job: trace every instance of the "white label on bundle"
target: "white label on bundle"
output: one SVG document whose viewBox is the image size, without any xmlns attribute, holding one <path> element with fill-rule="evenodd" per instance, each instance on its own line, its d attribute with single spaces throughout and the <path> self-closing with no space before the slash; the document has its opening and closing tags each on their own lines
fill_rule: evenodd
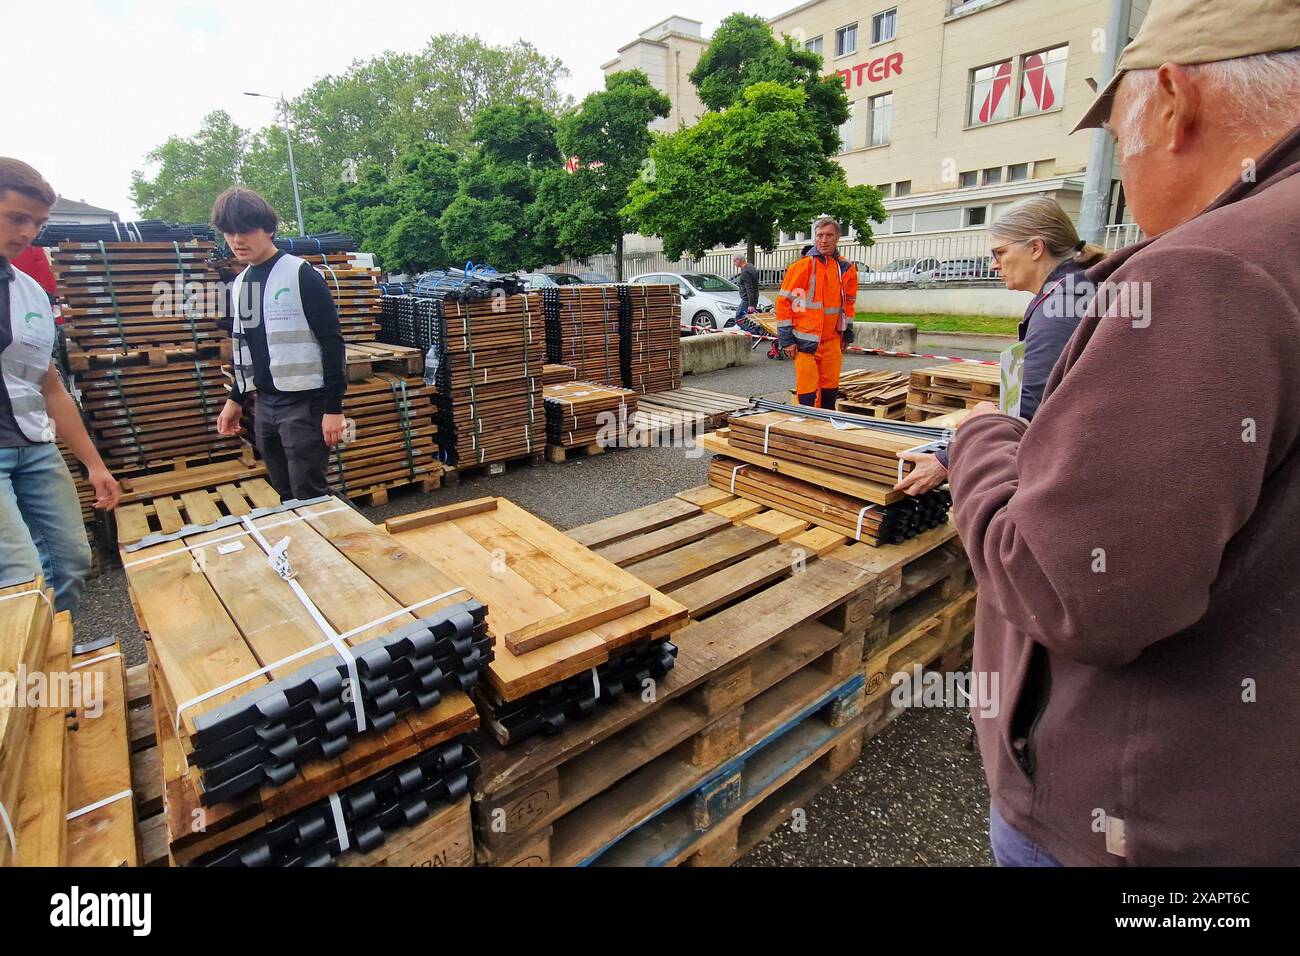
<svg viewBox="0 0 1300 956">
<path fill-rule="evenodd" d="M 219 546 L 217 550 L 219 554 L 224 555 L 238 552 L 244 550 L 244 543 L 237 541 L 233 541 L 226 544 Z"/>
<path fill-rule="evenodd" d="M 268 555 L 268 560 L 271 566 L 283 580 L 288 581 L 294 578 L 296 573 L 293 568 L 287 553 L 290 541 L 290 537 L 286 536 L 273 545 Z"/>
<path fill-rule="evenodd" d="M 345 418 L 344 428 L 340 442 L 340 446 L 346 446 L 355 440 L 356 436 L 356 423 L 354 419 L 349 418 Z"/>
<path fill-rule="evenodd" d="M 840 430 L 860 429 L 869 427 L 863 424 L 850 422 L 836 419 L 832 419 L 831 423 L 835 429 Z"/>
</svg>

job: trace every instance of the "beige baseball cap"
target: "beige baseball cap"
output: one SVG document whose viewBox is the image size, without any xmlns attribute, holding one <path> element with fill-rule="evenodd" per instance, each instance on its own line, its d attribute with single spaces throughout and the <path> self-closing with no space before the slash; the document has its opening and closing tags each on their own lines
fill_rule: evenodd
<svg viewBox="0 0 1300 956">
<path fill-rule="evenodd" d="M 1300 47 L 1300 0 L 1151 0 L 1149 10 L 1136 37 L 1121 53 L 1114 75 L 1099 94 L 1072 132 L 1101 126 L 1108 117 L 1121 78 L 1127 70 L 1156 68 L 1165 63 L 1192 65 L 1258 54 L 1290 50 Z"/>
</svg>

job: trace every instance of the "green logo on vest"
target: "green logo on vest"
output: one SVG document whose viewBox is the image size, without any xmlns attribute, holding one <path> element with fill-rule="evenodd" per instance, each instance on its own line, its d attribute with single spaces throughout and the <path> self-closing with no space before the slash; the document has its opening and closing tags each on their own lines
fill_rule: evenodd
<svg viewBox="0 0 1300 956">
<path fill-rule="evenodd" d="M 273 300 L 274 302 L 278 302 L 280 296 L 284 294 L 288 294 L 290 291 L 289 287 L 283 287 L 278 290 L 274 293 Z"/>
<path fill-rule="evenodd" d="M 24 314 L 24 322 L 26 325 L 30 325 L 33 319 L 39 319 L 42 317 L 40 312 L 32 311 Z"/>
</svg>

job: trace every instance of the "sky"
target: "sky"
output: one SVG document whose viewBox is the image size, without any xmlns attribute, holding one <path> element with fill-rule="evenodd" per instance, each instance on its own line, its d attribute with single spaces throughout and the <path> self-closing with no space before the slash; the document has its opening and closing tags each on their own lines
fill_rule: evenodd
<svg viewBox="0 0 1300 956">
<path fill-rule="evenodd" d="M 353 61 L 389 51 L 415 52 L 437 32 L 476 34 L 495 46 L 526 38 L 544 54 L 560 58 L 572 73 L 562 88 L 577 99 L 604 85 L 600 66 L 644 29 L 674 14 L 702 21 L 706 37 L 726 15 L 738 10 L 769 17 L 797 5 L 799 0 L 568 0 L 487 0 L 453 4 L 392 0 L 313 0 L 206 0 L 65 0 L 59 3 L 6 4 L 2 49 L 9 96 L 0 109 L 0 155 L 21 158 L 36 167 L 61 195 L 117 211 L 125 220 L 136 216 L 128 194 L 132 170 L 144 167 L 146 154 L 172 134 L 194 134 L 204 114 L 222 108 L 247 129 L 270 124 L 276 107 L 273 101 L 242 96 L 244 90 L 293 96 L 321 76 L 342 71 Z"/>
</svg>

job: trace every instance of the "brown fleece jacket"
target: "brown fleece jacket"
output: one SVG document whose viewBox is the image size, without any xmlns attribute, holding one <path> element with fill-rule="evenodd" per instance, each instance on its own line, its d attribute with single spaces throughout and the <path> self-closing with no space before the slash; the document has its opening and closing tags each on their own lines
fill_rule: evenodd
<svg viewBox="0 0 1300 956">
<path fill-rule="evenodd" d="M 1088 272 L 1102 287 L 1050 377 L 1043 403 L 1031 424 L 1001 415 L 978 416 L 961 428 L 953 445 L 951 473 L 955 518 L 979 584 L 974 667 L 999 675 L 997 716 L 974 716 L 993 799 L 1007 821 L 1066 864 L 1300 864 L 1300 378 L 1300 133 L 1298 126 L 1258 160 L 1254 182 L 1236 182 L 1200 215 L 1169 232 L 1111 256 Z M 1121 315 L 1115 289 L 1137 290 L 1149 307 L 1148 320 Z"/>
</svg>

